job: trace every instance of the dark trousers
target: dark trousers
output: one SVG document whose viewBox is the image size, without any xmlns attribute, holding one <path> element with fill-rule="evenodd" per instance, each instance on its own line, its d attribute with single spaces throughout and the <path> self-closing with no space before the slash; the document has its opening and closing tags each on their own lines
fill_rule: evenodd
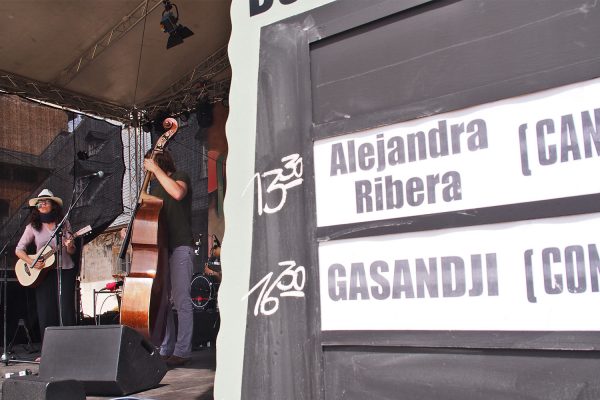
<svg viewBox="0 0 600 400">
<path fill-rule="evenodd" d="M 52 268 L 41 283 L 35 290 L 37 310 L 41 337 L 43 342 L 44 333 L 47 326 L 60 326 L 58 306 L 58 271 Z M 61 276 L 62 296 L 62 316 L 63 326 L 68 326 L 75 325 L 75 280 L 76 276 L 75 269 L 64 269 Z"/>
</svg>

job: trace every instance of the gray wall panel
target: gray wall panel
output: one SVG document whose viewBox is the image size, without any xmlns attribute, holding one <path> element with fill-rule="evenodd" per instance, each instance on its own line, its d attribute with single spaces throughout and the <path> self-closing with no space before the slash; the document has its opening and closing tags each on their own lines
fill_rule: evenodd
<svg viewBox="0 0 600 400">
<path fill-rule="evenodd" d="M 587 78 L 598 76 L 600 41 L 599 7 L 588 1 L 505 0 L 501 1 L 466 0 L 462 1 L 440 1 L 426 4 L 315 42 L 311 46 L 311 70 L 314 124 L 319 125 L 363 117 L 369 114 L 395 113 L 398 121 L 482 103 L 555 86 L 544 74 L 550 73 L 553 80 L 563 84 L 581 80 L 580 75 L 569 73 L 571 69 L 587 67 Z M 508 93 L 497 88 L 510 88 Z"/>
<path fill-rule="evenodd" d="M 390 348 L 325 348 L 325 400 L 350 400 L 357 399 L 382 400 L 386 399 L 407 400 L 441 399 L 450 400 L 479 399 L 512 400 L 575 400 L 600 398 L 600 385 L 596 372 L 600 366 L 600 353 L 581 353 L 541 351 L 537 352 L 458 350 L 435 351 L 426 349 L 409 351 Z"/>
</svg>

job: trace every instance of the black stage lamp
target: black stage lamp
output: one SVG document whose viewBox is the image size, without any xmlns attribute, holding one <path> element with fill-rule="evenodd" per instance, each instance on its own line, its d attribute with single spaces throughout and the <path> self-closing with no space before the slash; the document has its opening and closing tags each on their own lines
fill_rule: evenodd
<svg viewBox="0 0 600 400">
<path fill-rule="evenodd" d="M 179 14 L 177 6 L 169 0 L 163 0 L 164 8 L 160 24 L 164 33 L 169 33 L 169 36 L 166 48 L 168 49 L 182 43 L 184 39 L 193 35 L 193 32 L 188 28 L 178 23 Z M 171 10 L 175 7 L 175 15 Z"/>
<path fill-rule="evenodd" d="M 212 104 L 209 102 L 207 98 L 202 98 L 197 101 L 196 107 L 196 113 L 198 124 L 201 128 L 207 128 L 211 126 L 213 122 L 212 110 L 213 108 Z"/>
<path fill-rule="evenodd" d="M 152 129 L 153 125 L 151 121 L 147 121 L 143 123 L 142 128 L 144 132 L 149 133 L 153 130 Z"/>
</svg>

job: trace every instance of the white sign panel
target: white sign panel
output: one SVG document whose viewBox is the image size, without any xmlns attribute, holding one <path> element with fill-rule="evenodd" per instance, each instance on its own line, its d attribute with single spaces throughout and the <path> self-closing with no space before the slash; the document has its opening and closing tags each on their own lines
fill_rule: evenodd
<svg viewBox="0 0 600 400">
<path fill-rule="evenodd" d="M 585 215 L 426 232 L 324 242 L 319 245 L 319 263 L 322 330 L 475 330 L 524 331 L 600 331 L 600 318 L 595 317 L 593 305 L 600 301 L 600 240 L 597 233 L 600 222 L 600 214 Z"/>
<path fill-rule="evenodd" d="M 317 226 L 325 226 L 421 215 L 582 195 L 600 192 L 600 180 L 597 173 L 600 169 L 600 79 L 586 82 L 390 126 L 318 141 L 314 144 Z"/>
</svg>

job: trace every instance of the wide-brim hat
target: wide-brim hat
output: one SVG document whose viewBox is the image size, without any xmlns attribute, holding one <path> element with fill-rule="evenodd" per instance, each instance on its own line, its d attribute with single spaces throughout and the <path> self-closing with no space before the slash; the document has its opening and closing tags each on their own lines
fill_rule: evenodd
<svg viewBox="0 0 600 400">
<path fill-rule="evenodd" d="M 38 196 L 29 200 L 29 206 L 32 207 L 36 206 L 36 203 L 40 200 L 52 200 L 58 204 L 62 207 L 63 203 L 62 199 L 58 197 L 54 196 L 54 195 L 51 191 L 47 189 L 43 189 L 39 194 Z"/>
</svg>

